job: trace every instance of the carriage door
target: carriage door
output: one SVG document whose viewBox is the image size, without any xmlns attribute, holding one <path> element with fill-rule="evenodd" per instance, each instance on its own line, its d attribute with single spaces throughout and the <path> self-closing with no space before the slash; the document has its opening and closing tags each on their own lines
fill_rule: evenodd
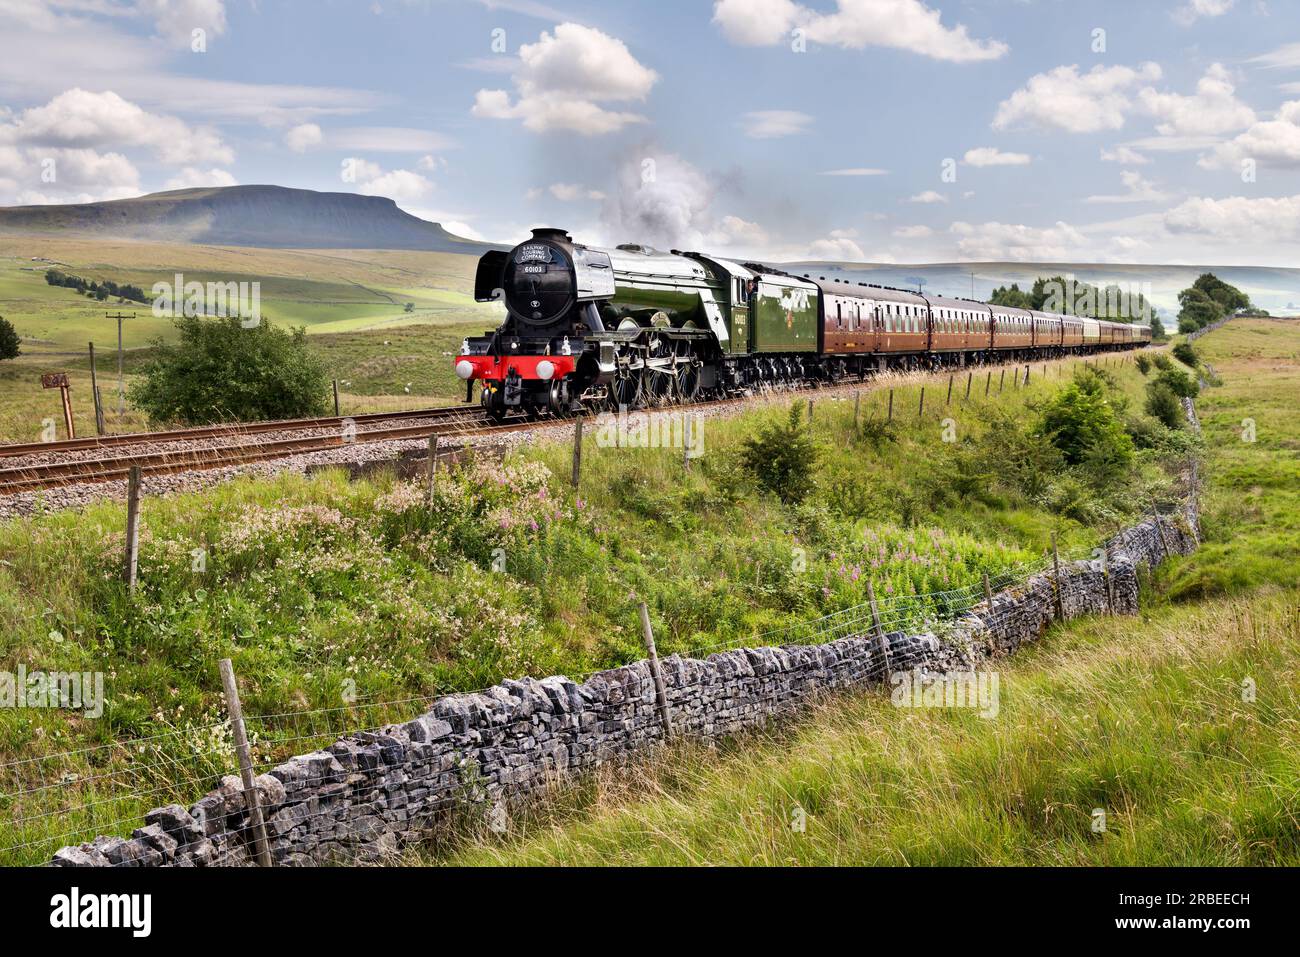
<svg viewBox="0 0 1300 957">
<path fill-rule="evenodd" d="M 732 321 L 730 351 L 734 353 L 746 353 L 752 351 L 749 335 L 750 300 L 749 291 L 749 280 L 742 277 L 732 276 Z"/>
</svg>

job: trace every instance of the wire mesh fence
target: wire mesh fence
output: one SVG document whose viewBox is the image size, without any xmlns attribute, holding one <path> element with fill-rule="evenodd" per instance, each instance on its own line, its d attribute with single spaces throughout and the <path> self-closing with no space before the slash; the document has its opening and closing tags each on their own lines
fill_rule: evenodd
<svg viewBox="0 0 1300 957">
<path fill-rule="evenodd" d="M 131 833 L 151 809 L 170 804 L 188 805 L 240 768 L 229 718 L 196 722 L 151 735 L 0 761 L 0 865 L 46 864 L 56 850 L 104 835 Z M 989 594 L 1004 596 L 1053 571 L 1051 553 L 1036 561 L 990 575 L 987 587 L 982 582 L 920 594 L 887 595 L 793 624 L 724 641 L 693 643 L 674 652 L 695 658 L 745 648 L 819 645 L 850 637 L 896 633 L 942 635 L 963 617 L 977 612 L 985 628 L 993 632 L 1010 626 L 1017 611 L 1010 602 L 989 602 Z M 261 773 L 288 759 L 332 744 L 341 737 L 405 722 L 427 710 L 438 697 L 454 693 L 487 693 L 491 688 L 435 687 L 425 694 L 403 697 L 350 696 L 334 707 L 244 715 L 254 771 Z M 618 664 L 614 663 L 567 677 L 577 683 Z M 1058 555 L 1062 564 L 1095 557 L 1096 552 Z M 882 660 L 871 674 L 878 679 L 889 665 Z"/>
</svg>

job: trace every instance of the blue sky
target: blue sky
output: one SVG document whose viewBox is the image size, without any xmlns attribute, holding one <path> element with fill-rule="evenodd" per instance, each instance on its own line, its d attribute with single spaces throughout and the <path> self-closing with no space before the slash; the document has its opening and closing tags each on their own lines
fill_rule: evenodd
<svg viewBox="0 0 1300 957">
<path fill-rule="evenodd" d="M 175 186 L 263 183 L 391 195 L 403 208 L 473 237 L 516 242 L 532 224 L 562 225 L 591 243 L 639 241 L 779 259 L 810 258 L 911 262 L 1001 259 L 1295 265 L 1300 239 L 1300 7 L 1284 0 L 1157 0 L 1077 3 L 1060 0 L 694 0 L 624 3 L 564 0 L 0 0 L 7 36 L 0 72 L 0 204 L 118 198 Z"/>
</svg>

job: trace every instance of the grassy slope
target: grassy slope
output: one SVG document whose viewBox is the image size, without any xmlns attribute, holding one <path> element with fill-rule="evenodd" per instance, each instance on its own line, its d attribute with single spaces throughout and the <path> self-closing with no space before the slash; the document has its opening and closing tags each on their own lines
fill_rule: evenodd
<svg viewBox="0 0 1300 957">
<path fill-rule="evenodd" d="M 220 714 L 216 660 L 233 656 L 250 715 L 334 708 L 311 725 L 320 734 L 370 721 L 370 714 L 339 707 L 349 680 L 363 700 L 391 700 L 483 685 L 518 674 L 582 673 L 641 657 L 636 601 L 650 603 L 663 653 L 689 652 L 793 625 L 864 601 L 867 574 L 888 598 L 962 587 L 1041 556 L 1054 527 L 1067 551 L 1086 548 L 1131 514 L 1140 497 L 1068 519 L 1052 503 L 1001 492 L 956 499 L 945 491 L 952 447 L 942 442 L 942 418 L 952 416 L 960 434 L 978 441 L 997 412 L 1022 421 L 1067 380 L 1036 368 L 1030 389 L 976 397 L 968 407 L 939 408 L 932 380 L 924 424 L 877 448 L 852 435 L 853 402 L 818 399 L 815 434 L 825 447 L 818 489 L 809 504 L 793 510 L 758 492 L 735 465 L 740 443 L 762 424 L 784 416 L 786 402 L 705 423 L 705 455 L 684 475 L 680 449 L 601 449 L 588 431 L 581 496 L 567 485 L 568 448 L 541 447 L 474 474 L 443 478 L 433 515 L 411 493 L 382 482 L 349 485 L 336 475 L 231 483 L 201 494 L 144 502 L 140 594 L 129 602 L 116 579 L 121 543 L 122 508 L 115 503 L 0 524 L 0 667 L 106 671 L 110 704 L 105 721 L 83 721 L 53 711 L 0 712 L 0 754 L 27 757 L 183 730 L 146 783 L 156 790 L 135 802 L 111 800 L 112 821 L 130 818 L 168 798 L 192 799 L 228 752 L 204 762 L 187 742 L 206 741 L 202 728 Z M 69 759 L 58 827 L 70 821 L 67 810 L 100 793 L 90 775 L 129 766 L 133 756 L 112 747 L 94 760 Z M 914 419 L 920 385 L 896 384 L 899 419 Z M 1137 489 L 1164 482 L 1162 470 L 1149 456 L 1129 479 Z M 305 747 L 281 733 L 263 739 L 263 756 Z M 863 417 L 883 414 L 885 392 L 864 393 Z M 189 553 L 206 544 L 211 555 L 205 572 L 193 572 Z M 1118 376 L 1127 389 L 1140 390 L 1142 379 L 1130 364 Z M 28 782 L 19 774 L 0 776 L 0 794 Z M 493 548 L 504 548 L 505 572 L 492 572 Z M 793 574 L 796 547 L 805 549 L 807 570 Z M 928 600 L 911 600 L 917 615 L 941 609 Z"/>
<path fill-rule="evenodd" d="M 1204 608 L 1166 609 L 1142 621 L 1099 619 L 1075 624 L 999 667 L 1001 713 L 990 721 L 970 711 L 897 709 L 881 694 L 833 700 L 798 725 L 736 742 L 719 754 L 688 746 L 627 773 L 610 773 L 561 794 L 549 811 L 515 823 L 508 838 L 480 837 L 449 858 L 450 864 L 709 865 L 955 865 L 1203 865 L 1300 864 L 1300 699 L 1297 595 L 1290 594 Z M 1244 675 L 1257 681 L 1257 702 L 1244 703 L 1239 689 Z M 1107 813 L 1105 834 L 1091 832 L 1092 813 L 1099 807 Z M 807 812 L 805 832 L 791 827 L 796 807 Z"/>
<path fill-rule="evenodd" d="M 492 310 L 474 303 L 470 294 L 475 257 L 460 254 L 375 250 L 285 250 L 0 236 L 0 314 L 10 320 L 23 338 L 23 357 L 0 365 L 0 441 L 37 441 L 44 417 L 53 417 L 64 435 L 58 393 L 41 393 L 38 375 L 46 370 L 70 371 L 77 434 L 93 434 L 94 424 L 86 344 L 93 339 L 98 350 L 100 387 L 108 405 L 107 425 L 110 431 L 139 430 L 148 424 L 128 407 L 125 416 L 116 416 L 116 341 L 116 322 L 105 317 L 110 311 L 137 315 L 124 324 L 127 382 L 151 339 L 171 334 L 171 324 L 139 304 L 103 303 L 45 283 L 44 272 L 52 263 L 31 261 L 34 256 L 53 261 L 63 272 L 136 284 L 148 293 L 155 281 L 173 282 L 178 271 L 189 281 L 260 281 L 262 311 L 271 321 L 305 326 L 333 376 L 340 380 L 345 412 L 441 404 L 463 395 L 445 354 L 458 348 L 461 339 L 496 324 Z"/>
<path fill-rule="evenodd" d="M 1300 323 L 1233 321 L 1197 345 L 1226 381 L 1198 401 L 1211 452 L 1202 550 L 1161 570 L 1156 605 L 1139 620 L 1087 620 L 1054 632 L 1050 639 L 1000 666 L 1003 711 L 989 722 L 968 712 L 896 710 L 880 695 L 838 702 L 777 738 L 759 740 L 719 758 L 689 748 L 633 776 L 608 775 L 561 795 L 554 809 L 517 823 L 506 839 L 483 835 L 450 859 L 457 864 L 799 863 L 1000 864 L 1300 864 L 1300 600 L 1294 569 L 1299 554 L 1296 408 L 1300 406 Z M 809 812 L 807 832 L 793 832 L 788 823 L 795 804 Z M 1091 812 L 1100 806 L 1110 817 L 1106 834 L 1091 833 Z M 1259 442 L 1241 442 L 1241 419 L 1256 418 Z M 1242 701 L 1242 680 L 1256 682 L 1257 702 Z M 1214 596 L 1189 605 L 1168 602 L 1194 596 Z"/>
</svg>

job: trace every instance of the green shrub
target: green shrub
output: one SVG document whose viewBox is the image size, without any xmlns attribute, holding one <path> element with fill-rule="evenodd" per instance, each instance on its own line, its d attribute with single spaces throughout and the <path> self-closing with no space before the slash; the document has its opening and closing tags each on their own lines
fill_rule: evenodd
<svg viewBox="0 0 1300 957">
<path fill-rule="evenodd" d="M 1151 357 L 1153 363 L 1156 368 L 1162 371 L 1171 369 L 1173 366 L 1169 356 L 1163 353 L 1156 353 Z"/>
<path fill-rule="evenodd" d="M 1199 364 L 1199 357 L 1191 343 L 1184 341 L 1173 346 L 1171 350 L 1173 356 L 1179 361 L 1192 368 L 1196 368 Z"/>
<path fill-rule="evenodd" d="M 324 365 L 309 351 L 303 328 L 287 332 L 262 321 L 252 328 L 243 327 L 238 317 L 214 318 L 184 317 L 175 320 L 179 341 L 154 340 L 154 353 L 143 369 L 142 379 L 130 389 L 130 400 L 156 422 L 210 423 L 229 420 L 250 421 L 323 415 L 328 409 L 328 380 Z"/>
<path fill-rule="evenodd" d="M 1183 370 L 1172 367 L 1161 372 L 1156 381 L 1165 383 L 1175 395 L 1184 398 L 1194 398 L 1199 392 L 1199 387 L 1194 379 Z"/>
<path fill-rule="evenodd" d="M 869 445 L 874 449 L 878 449 L 885 444 L 895 442 L 898 435 L 898 430 L 895 422 L 882 418 L 878 418 L 874 414 L 862 420 L 858 429 L 857 436 L 861 441 Z"/>
<path fill-rule="evenodd" d="M 20 339 L 12 324 L 2 316 L 0 316 L 0 360 L 17 358 L 20 353 Z"/>
<path fill-rule="evenodd" d="M 1160 378 L 1147 385 L 1148 397 L 1145 406 L 1147 413 L 1170 429 L 1180 428 L 1183 420 L 1182 410 L 1177 396 L 1168 384 Z"/>
<path fill-rule="evenodd" d="M 1143 353 L 1138 353 L 1135 358 L 1135 362 L 1136 366 L 1143 376 L 1148 375 L 1152 367 L 1152 357 Z"/>
<path fill-rule="evenodd" d="M 745 440 L 740 457 L 741 464 L 758 482 L 762 487 L 775 494 L 786 504 L 799 502 L 809 494 L 814 486 L 816 469 L 820 451 L 808 425 L 802 418 L 803 403 L 797 402 L 792 405 L 786 423 L 772 424 L 762 428 L 757 436 Z"/>
<path fill-rule="evenodd" d="M 1102 460 L 1126 467 L 1131 463 L 1134 447 L 1107 397 L 1093 389 L 1090 381 L 1082 379 L 1070 385 L 1047 404 L 1040 422 L 1040 430 L 1060 451 L 1069 465 L 1077 465 L 1087 461 Z"/>
</svg>

